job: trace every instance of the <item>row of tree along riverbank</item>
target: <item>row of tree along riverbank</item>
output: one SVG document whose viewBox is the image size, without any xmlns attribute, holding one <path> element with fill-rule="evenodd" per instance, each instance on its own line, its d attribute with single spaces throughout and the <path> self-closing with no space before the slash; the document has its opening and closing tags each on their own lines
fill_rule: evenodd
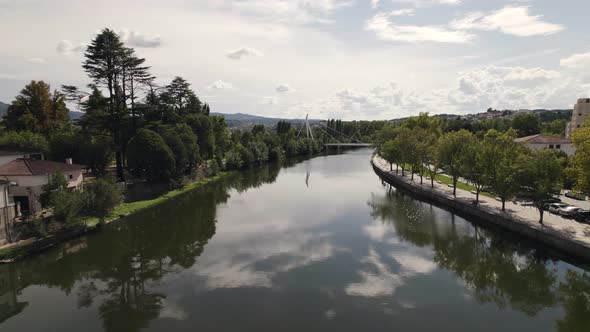
<svg viewBox="0 0 590 332">
<path fill-rule="evenodd" d="M 460 214 L 478 221 L 490 224 L 518 234 L 573 257 L 577 257 L 586 261 L 590 260 L 590 246 L 572 237 L 553 230 L 545 226 L 524 219 L 496 208 L 473 203 L 471 199 L 460 198 L 447 192 L 414 182 L 410 177 L 401 175 L 389 170 L 389 164 L 378 156 L 374 156 L 371 163 L 376 174 L 389 184 L 418 198 L 452 210 Z"/>
</svg>

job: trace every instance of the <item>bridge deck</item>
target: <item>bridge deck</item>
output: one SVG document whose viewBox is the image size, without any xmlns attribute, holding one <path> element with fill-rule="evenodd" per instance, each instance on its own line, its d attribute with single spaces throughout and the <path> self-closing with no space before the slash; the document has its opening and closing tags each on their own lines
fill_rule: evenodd
<svg viewBox="0 0 590 332">
<path fill-rule="evenodd" d="M 337 147 L 371 147 L 372 145 L 373 144 L 363 143 L 326 143 L 325 146 L 328 147 L 332 147 L 330 146 Z"/>
</svg>

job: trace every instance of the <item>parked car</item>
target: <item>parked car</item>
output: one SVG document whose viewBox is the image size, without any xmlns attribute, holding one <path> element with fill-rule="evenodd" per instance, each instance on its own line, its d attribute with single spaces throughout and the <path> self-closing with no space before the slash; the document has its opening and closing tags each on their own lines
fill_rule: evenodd
<svg viewBox="0 0 590 332">
<path fill-rule="evenodd" d="M 551 213 L 555 214 L 559 214 L 559 211 L 564 208 L 569 207 L 570 205 L 563 203 L 552 203 L 546 205 L 546 209 Z"/>
<path fill-rule="evenodd" d="M 578 200 L 585 200 L 586 198 L 584 194 L 576 192 L 572 191 L 568 191 L 565 195 L 567 197 Z"/>
<path fill-rule="evenodd" d="M 590 223 L 590 210 L 586 210 L 582 209 L 582 210 L 577 211 L 574 216 L 573 216 L 576 221 L 586 223 Z"/>
<path fill-rule="evenodd" d="M 583 210 L 583 209 L 578 207 L 572 206 L 568 206 L 558 210 L 558 214 L 564 217 L 573 218 L 578 212 Z"/>
</svg>

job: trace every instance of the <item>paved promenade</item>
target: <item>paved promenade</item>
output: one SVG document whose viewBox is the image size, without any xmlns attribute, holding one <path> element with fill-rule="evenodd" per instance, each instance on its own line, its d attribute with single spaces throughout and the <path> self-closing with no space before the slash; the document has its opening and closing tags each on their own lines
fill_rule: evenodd
<svg viewBox="0 0 590 332">
<path fill-rule="evenodd" d="M 519 223 L 523 223 L 532 228 L 535 228 L 543 232 L 552 233 L 559 236 L 576 242 L 585 246 L 590 247 L 590 225 L 580 223 L 574 220 L 568 219 L 546 212 L 544 215 L 544 225 L 539 224 L 539 214 L 537 209 L 531 206 L 524 206 L 507 201 L 505 213 L 501 211 L 501 202 L 491 198 L 480 195 L 480 203 L 481 207 L 493 213 L 502 214 L 506 214 Z M 375 166 L 388 173 L 395 174 L 395 164 L 393 173 L 389 171 L 391 165 L 377 155 L 372 159 Z M 475 195 L 468 191 L 457 189 L 455 199 L 459 200 L 472 201 L 475 199 Z M 435 182 L 435 191 L 450 198 L 453 197 L 451 188 L 444 184 L 439 184 Z M 420 186 L 420 177 L 415 174 L 413 184 Z M 430 189 L 430 182 L 425 177 L 423 187 Z M 412 183 L 408 172 L 404 178 L 405 182 Z M 576 206 L 585 207 L 587 206 L 585 202 L 581 202 Z M 401 169 L 398 175 L 401 178 Z"/>
</svg>

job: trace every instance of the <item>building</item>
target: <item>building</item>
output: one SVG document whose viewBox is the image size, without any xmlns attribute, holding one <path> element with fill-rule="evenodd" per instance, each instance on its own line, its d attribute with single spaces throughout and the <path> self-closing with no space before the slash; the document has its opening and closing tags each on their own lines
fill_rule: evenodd
<svg viewBox="0 0 590 332">
<path fill-rule="evenodd" d="M 583 98 L 578 100 L 574 107 L 572 114 L 572 121 L 568 125 L 566 132 L 566 138 L 571 138 L 571 134 L 577 129 L 582 127 L 590 114 L 590 98 Z"/>
<path fill-rule="evenodd" d="M 59 171 L 63 173 L 68 182 L 68 188 L 75 189 L 81 189 L 83 178 L 82 166 L 73 164 L 69 158 L 65 163 L 50 161 L 19 158 L 0 166 L 0 179 L 10 182 L 10 186 L 9 193 L 17 207 L 17 215 L 24 214 L 32 214 L 40 212 L 42 208 L 39 200 L 39 196 L 42 192 L 42 186 L 48 183 L 49 176 Z"/>
<path fill-rule="evenodd" d="M 9 193 L 9 189 L 11 184 L 10 181 L 6 180 L 0 179 L 0 245 L 6 244 L 10 238 L 10 229 L 12 229 L 12 224 L 16 215 L 16 211 L 15 204 L 12 197 Z"/>
<path fill-rule="evenodd" d="M 43 160 L 44 158 L 43 153 L 39 152 L 28 152 L 9 149 L 0 148 L 0 165 L 2 165 L 19 158 L 30 159 L 34 159 Z"/>
<path fill-rule="evenodd" d="M 532 149 L 544 149 L 559 150 L 564 152 L 569 156 L 575 155 L 575 148 L 570 140 L 557 137 L 541 135 L 540 133 L 535 135 L 528 136 L 515 139 L 515 142 L 523 144 Z"/>
</svg>

